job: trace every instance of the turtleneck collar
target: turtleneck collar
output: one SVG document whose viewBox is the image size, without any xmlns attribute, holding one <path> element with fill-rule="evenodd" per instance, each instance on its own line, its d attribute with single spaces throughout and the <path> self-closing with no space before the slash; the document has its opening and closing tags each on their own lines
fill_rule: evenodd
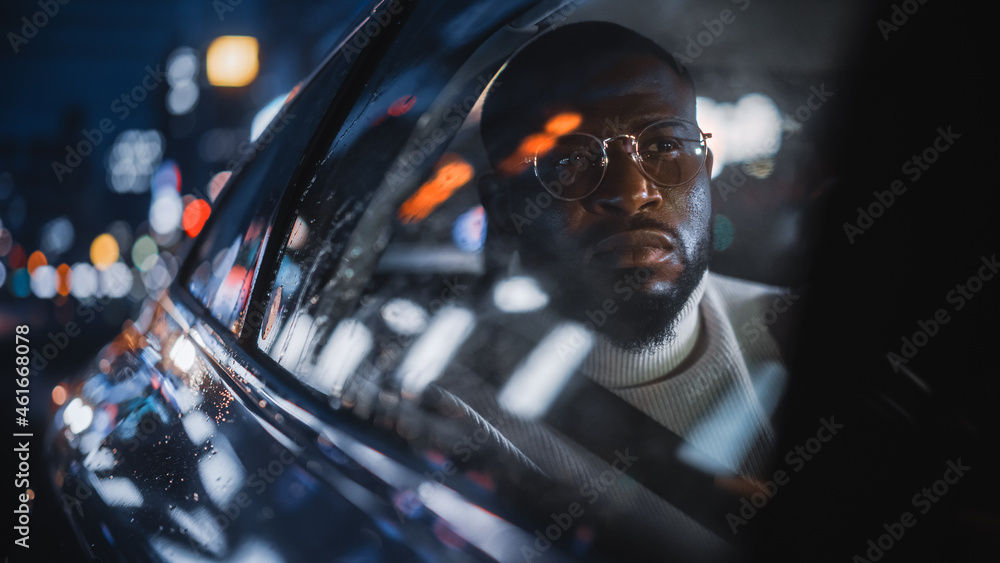
<svg viewBox="0 0 1000 563">
<path fill-rule="evenodd" d="M 707 270 L 701 281 L 682 308 L 674 325 L 673 336 L 668 342 L 642 351 L 631 351 L 618 347 L 604 338 L 598 338 L 593 348 L 581 365 L 580 370 L 600 385 L 610 389 L 621 389 L 643 385 L 662 378 L 672 372 L 686 360 L 695 348 L 702 323 L 699 306 L 705 291 L 708 275 Z"/>
</svg>

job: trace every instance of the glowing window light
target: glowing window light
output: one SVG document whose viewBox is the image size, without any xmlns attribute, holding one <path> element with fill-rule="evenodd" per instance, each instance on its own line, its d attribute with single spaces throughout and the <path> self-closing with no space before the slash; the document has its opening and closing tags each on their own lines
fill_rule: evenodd
<svg viewBox="0 0 1000 563">
<path fill-rule="evenodd" d="M 120 255 L 119 247 L 117 242 L 111 234 L 105 233 L 95 238 L 91 245 L 90 252 L 91 261 L 98 270 L 105 270 L 117 261 Z"/>
<path fill-rule="evenodd" d="M 52 400 L 55 405 L 60 406 L 65 403 L 67 396 L 67 392 L 65 384 L 60 383 L 53 388 L 52 393 Z"/>
<path fill-rule="evenodd" d="M 423 184 L 399 209 L 399 219 L 405 223 L 412 223 L 422 221 L 457 190 L 471 180 L 474 174 L 474 168 L 458 155 L 450 154 L 442 157 L 442 163 L 432 178 Z"/>
<path fill-rule="evenodd" d="M 259 69 L 258 54 L 258 43 L 256 38 L 248 36 L 222 36 L 215 39 L 208 48 L 206 56 L 206 70 L 209 83 L 216 86 L 239 87 L 248 85 L 256 78 Z"/>
<path fill-rule="evenodd" d="M 29 274 L 33 274 L 38 267 L 47 265 L 48 263 L 46 258 L 44 254 L 40 251 L 34 251 L 29 257 L 27 262 L 27 266 Z"/>
<path fill-rule="evenodd" d="M 494 302 L 499 309 L 506 312 L 525 312 L 539 309 L 548 304 L 549 298 L 539 285 L 533 278 L 525 276 L 515 276 L 499 282 L 494 289 L 493 296 Z"/>
<path fill-rule="evenodd" d="M 131 269 L 123 263 L 116 262 L 100 273 L 100 287 L 103 294 L 113 298 L 120 298 L 125 296 L 131 290 L 133 282 L 133 277 Z"/>
<path fill-rule="evenodd" d="M 189 237 L 197 237 L 211 213 L 211 207 L 204 199 L 196 199 L 188 204 L 184 210 L 181 221 L 182 228 Z"/>
</svg>

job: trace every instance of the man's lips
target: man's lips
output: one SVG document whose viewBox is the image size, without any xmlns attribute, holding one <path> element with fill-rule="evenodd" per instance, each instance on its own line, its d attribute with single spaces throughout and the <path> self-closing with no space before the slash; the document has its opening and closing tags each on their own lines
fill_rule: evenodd
<svg viewBox="0 0 1000 563">
<path fill-rule="evenodd" d="M 636 229 L 622 232 L 612 235 L 602 240 L 593 248 L 593 259 L 601 263 L 617 268 L 628 268 L 649 267 L 668 259 L 673 253 L 675 246 L 670 236 L 665 232 L 654 229 Z"/>
</svg>

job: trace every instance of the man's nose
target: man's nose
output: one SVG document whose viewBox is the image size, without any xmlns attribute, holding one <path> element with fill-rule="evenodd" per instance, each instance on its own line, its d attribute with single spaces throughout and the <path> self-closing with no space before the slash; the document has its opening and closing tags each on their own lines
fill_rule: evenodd
<svg viewBox="0 0 1000 563">
<path fill-rule="evenodd" d="M 630 153 L 628 141 L 617 139 L 609 143 L 607 150 L 608 158 L 608 167 L 600 186 L 590 198 L 591 212 L 621 215 L 631 215 L 641 211 L 650 211 L 663 204 L 663 198 L 656 186 L 644 175 Z"/>
</svg>

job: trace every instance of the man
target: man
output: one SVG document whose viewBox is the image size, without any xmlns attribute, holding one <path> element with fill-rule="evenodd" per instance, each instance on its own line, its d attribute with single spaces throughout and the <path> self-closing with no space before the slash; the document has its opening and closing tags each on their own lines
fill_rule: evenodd
<svg viewBox="0 0 1000 563">
<path fill-rule="evenodd" d="M 495 79 L 482 106 L 481 134 L 495 172 L 482 178 L 479 188 L 490 228 L 487 245 L 493 253 L 516 255 L 523 272 L 540 280 L 558 314 L 595 328 L 600 336 L 579 368 L 585 375 L 688 442 L 729 471 L 743 476 L 763 475 L 773 434 L 769 421 L 785 374 L 775 340 L 755 324 L 779 294 L 776 289 L 707 272 L 713 243 L 710 186 L 712 163 L 707 138 L 696 125 L 695 90 L 689 75 L 657 44 L 627 29 L 610 23 L 589 22 L 565 26 L 540 36 L 513 56 Z"/>
</svg>

